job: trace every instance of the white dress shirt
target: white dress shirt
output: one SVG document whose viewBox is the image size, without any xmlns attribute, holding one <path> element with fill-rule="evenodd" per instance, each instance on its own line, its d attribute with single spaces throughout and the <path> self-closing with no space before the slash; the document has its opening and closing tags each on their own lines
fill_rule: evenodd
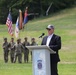
<svg viewBox="0 0 76 75">
<path fill-rule="evenodd" d="M 46 45 L 49 46 L 49 44 L 53 35 L 54 34 L 52 34 L 48 36 L 47 40 Z"/>
</svg>

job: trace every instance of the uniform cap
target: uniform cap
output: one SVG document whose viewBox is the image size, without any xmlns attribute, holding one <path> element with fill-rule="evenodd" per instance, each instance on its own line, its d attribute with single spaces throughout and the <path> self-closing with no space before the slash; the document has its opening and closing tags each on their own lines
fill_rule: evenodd
<svg viewBox="0 0 76 75">
<path fill-rule="evenodd" d="M 4 38 L 4 40 L 7 40 L 7 38 Z"/>
<path fill-rule="evenodd" d="M 35 38 L 30 39 L 33 40 L 35 40 Z"/>
</svg>

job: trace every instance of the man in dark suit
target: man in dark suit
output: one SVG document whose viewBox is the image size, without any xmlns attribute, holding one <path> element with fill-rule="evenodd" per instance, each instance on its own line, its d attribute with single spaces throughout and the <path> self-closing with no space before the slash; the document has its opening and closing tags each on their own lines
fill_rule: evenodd
<svg viewBox="0 0 76 75">
<path fill-rule="evenodd" d="M 51 68 L 51 75 L 58 75 L 58 72 L 57 65 L 60 60 L 58 52 L 58 50 L 62 49 L 61 48 L 61 37 L 57 35 L 54 34 L 54 26 L 52 25 L 48 25 L 46 29 L 47 29 L 48 33 L 48 36 L 45 36 L 42 41 L 41 45 L 46 45 L 50 47 L 50 48 L 56 52 L 56 54 L 50 54 L 50 58 Z"/>
</svg>

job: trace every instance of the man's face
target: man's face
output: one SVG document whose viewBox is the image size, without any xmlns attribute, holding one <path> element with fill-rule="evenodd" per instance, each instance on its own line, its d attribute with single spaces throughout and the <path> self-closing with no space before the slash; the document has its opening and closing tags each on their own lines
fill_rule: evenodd
<svg viewBox="0 0 76 75">
<path fill-rule="evenodd" d="M 27 38 L 25 38 L 25 41 L 27 41 Z"/>
<path fill-rule="evenodd" d="M 30 40 L 33 42 L 35 42 L 35 39 L 32 39 L 34 40 Z"/>
<path fill-rule="evenodd" d="M 11 39 L 12 43 L 14 40 L 15 39 Z"/>
<path fill-rule="evenodd" d="M 7 40 L 5 40 L 3 41 L 7 42 Z"/>
<path fill-rule="evenodd" d="M 17 44 L 19 44 L 19 40 L 17 40 Z"/>
<path fill-rule="evenodd" d="M 54 33 L 54 29 L 47 29 L 48 33 L 48 35 L 50 35 Z"/>
</svg>

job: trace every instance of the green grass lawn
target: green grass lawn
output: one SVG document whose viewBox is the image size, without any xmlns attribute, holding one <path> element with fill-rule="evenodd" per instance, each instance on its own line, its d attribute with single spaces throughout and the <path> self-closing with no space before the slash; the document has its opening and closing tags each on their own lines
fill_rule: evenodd
<svg viewBox="0 0 76 75">
<path fill-rule="evenodd" d="M 32 75 L 32 67 L 31 63 L 25 64 L 26 63 L 21 64 L 15 63 L 16 64 L 6 63 L 8 64 L 3 63 L 1 64 L 0 65 L 0 75 Z"/>
<path fill-rule="evenodd" d="M 0 75 L 33 75 L 32 72 L 32 67 L 31 63 L 25 64 L 26 63 L 21 64 L 15 63 L 16 64 L 6 63 L 8 64 L 3 63 L 1 64 L 0 62 Z M 59 75 L 76 75 L 76 64 L 60 64 L 58 65 Z"/>
<path fill-rule="evenodd" d="M 28 22 L 26 26 L 25 24 L 25 28 L 24 31 L 20 31 L 20 36 L 19 36 L 22 40 L 23 43 L 24 37 L 26 37 L 27 36 L 30 43 L 32 37 L 35 37 L 38 44 L 40 45 L 42 39 L 41 38 L 37 38 L 44 32 L 46 36 L 47 34 L 47 33 L 46 29 L 45 29 L 48 24 L 54 24 L 55 28 L 55 33 L 61 36 L 62 42 L 62 47 L 60 51 L 59 52 L 59 56 L 60 54 L 61 61 L 58 66 L 59 74 L 60 75 L 76 75 L 76 7 L 73 8 L 67 9 L 66 9 L 57 13 L 54 14 L 47 17 L 39 18 L 40 19 L 35 19 L 31 21 Z M 27 64 L 23 62 L 22 64 L 16 63 L 14 64 L 10 63 L 10 59 L 9 62 L 5 64 L 3 58 L 3 52 L 2 48 L 3 38 L 5 37 L 9 38 L 8 39 L 9 42 L 11 37 L 8 33 L 7 30 L 7 26 L 5 25 L 0 25 L 0 75 L 32 75 L 32 64 L 30 59 L 28 64 Z M 14 36 L 15 40 L 16 42 L 16 39 Z"/>
<path fill-rule="evenodd" d="M 59 72 L 59 75 L 76 75 L 76 64 L 59 64 L 58 68 Z"/>
</svg>

